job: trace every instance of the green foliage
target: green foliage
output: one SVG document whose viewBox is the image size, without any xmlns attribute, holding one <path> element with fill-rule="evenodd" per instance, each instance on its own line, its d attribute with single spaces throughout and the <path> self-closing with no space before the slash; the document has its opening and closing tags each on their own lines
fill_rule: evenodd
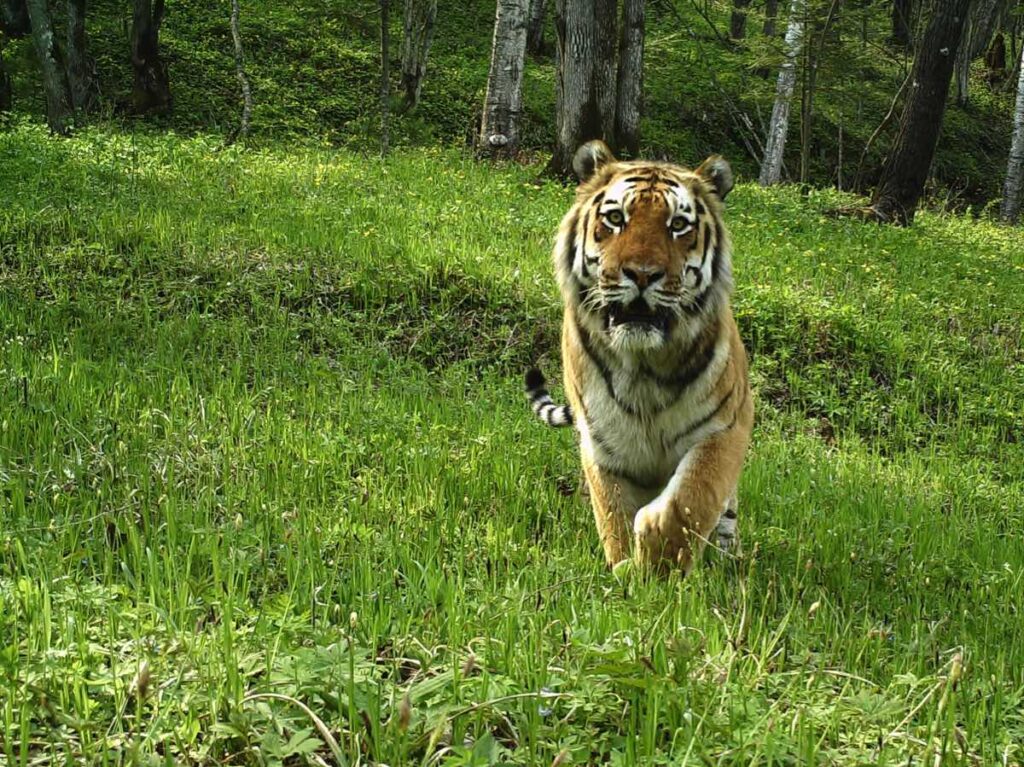
<svg viewBox="0 0 1024 767">
<path fill-rule="evenodd" d="M 333 145 L 368 152 L 378 148 L 379 15 L 374 0 L 354 0 L 328 5 L 307 1 L 242 5 L 241 28 L 254 99 L 252 142 L 269 147 L 278 142 Z M 761 8 L 751 7 L 746 41 L 734 48 L 721 43 L 732 3 L 720 0 L 699 5 L 673 0 L 649 6 L 643 130 L 644 152 L 695 164 L 714 151 L 727 155 L 742 177 L 755 178 L 781 57 L 781 40 L 763 38 Z M 861 150 L 881 120 L 906 73 L 909 61 L 883 45 L 889 30 L 888 3 L 872 3 L 842 9 L 824 40 L 818 73 L 809 180 L 816 186 L 851 185 Z M 463 146 L 475 133 L 487 77 L 494 12 L 493 2 L 473 1 L 440 8 L 420 107 L 413 113 L 393 117 L 393 146 Z M 161 36 L 175 100 L 174 113 L 158 123 L 181 133 L 228 132 L 236 126 L 241 111 L 228 24 L 229 4 L 184 0 L 169 5 Z M 950 106 L 934 169 L 933 198 L 958 208 L 983 203 L 999 196 L 1010 136 L 1012 109 L 1009 94 L 994 94 L 977 78 L 968 108 Z M 90 47 L 96 57 L 103 98 L 99 119 L 121 121 L 131 85 L 127 38 L 128 18 L 123 4 L 104 0 L 89 5 Z M 524 79 L 523 147 L 530 153 L 549 150 L 554 136 L 554 60 L 547 56 L 529 60 Z M 43 114 L 43 101 L 28 40 L 8 46 L 16 85 L 15 104 L 24 113 Z M 872 184 L 897 128 L 895 121 L 877 139 L 868 154 L 863 182 Z M 790 179 L 799 180 L 799 95 L 793 109 L 786 164 Z M 397 86 L 401 33 L 400 5 L 392 15 L 392 72 Z M 809 3 L 818 25 L 809 36 L 816 50 L 829 3 L 820 0 Z M 780 33 L 785 30 L 785 9 L 777 22 Z"/>
<path fill-rule="evenodd" d="M 571 492 L 579 473 L 573 437 L 538 426 L 519 390 L 521 367 L 538 359 L 556 379 L 559 312 L 547 249 L 571 191 L 532 181 L 539 168 L 479 166 L 455 151 L 400 151 L 387 162 L 344 151 L 221 148 L 220 136 L 122 135 L 95 129 L 58 141 L 37 126 L 17 125 L 0 136 L 0 760 L 11 765 L 66 763 L 316 764 L 335 761 L 314 721 L 293 702 L 248 696 L 273 692 L 303 703 L 324 723 L 350 763 L 550 764 L 563 750 L 572 764 L 923 763 L 931 750 L 949 763 L 1014 763 L 1023 757 L 1024 647 L 1017 609 L 1024 566 L 1021 233 L 982 222 L 924 213 L 907 232 L 829 218 L 840 196 L 739 185 L 728 205 L 736 252 L 737 314 L 752 354 L 759 422 L 741 490 L 742 560 L 706 563 L 685 583 L 609 574 L 601 563 L 587 500 Z"/>
</svg>

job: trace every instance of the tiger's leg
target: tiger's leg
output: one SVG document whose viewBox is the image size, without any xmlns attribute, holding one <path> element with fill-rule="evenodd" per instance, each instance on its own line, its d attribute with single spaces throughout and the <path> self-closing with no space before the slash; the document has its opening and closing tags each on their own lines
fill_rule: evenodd
<svg viewBox="0 0 1024 767">
<path fill-rule="evenodd" d="M 749 438 L 749 428 L 735 422 L 731 427 L 710 437 L 694 447 L 684 456 L 666 487 L 657 497 L 638 511 L 634 520 L 638 561 L 652 564 L 663 570 L 675 564 L 688 574 L 695 556 L 714 533 L 737 483 Z"/>
<path fill-rule="evenodd" d="M 715 530 L 718 548 L 723 555 L 738 553 L 740 549 L 740 541 L 738 533 L 738 527 L 737 510 L 738 506 L 737 493 L 735 489 L 726 501 L 722 515 L 719 519 Z"/>
<path fill-rule="evenodd" d="M 636 510 L 651 498 L 651 493 L 635 487 L 627 481 L 601 468 L 595 460 L 584 452 L 582 461 L 596 525 L 608 565 L 613 566 L 622 561 L 630 558 L 633 535 L 631 521 Z"/>
</svg>

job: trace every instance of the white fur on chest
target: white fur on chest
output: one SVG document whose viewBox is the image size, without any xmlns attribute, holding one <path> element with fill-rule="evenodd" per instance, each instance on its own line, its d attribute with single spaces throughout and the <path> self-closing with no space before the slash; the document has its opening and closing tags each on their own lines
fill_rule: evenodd
<svg viewBox="0 0 1024 767">
<path fill-rule="evenodd" d="M 715 418 L 707 418 L 719 404 L 709 395 L 728 361 L 729 339 L 724 333 L 708 366 L 681 394 L 643 374 L 638 365 L 626 361 L 610 374 L 611 387 L 598 370 L 594 369 L 587 375 L 581 392 L 585 416 L 578 419 L 582 450 L 600 466 L 613 472 L 640 480 L 644 485 L 663 486 L 692 446 L 721 428 Z"/>
</svg>

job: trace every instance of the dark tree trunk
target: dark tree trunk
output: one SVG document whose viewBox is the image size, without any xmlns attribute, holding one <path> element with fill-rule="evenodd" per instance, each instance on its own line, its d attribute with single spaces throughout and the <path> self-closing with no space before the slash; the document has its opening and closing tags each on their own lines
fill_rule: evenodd
<svg viewBox="0 0 1024 767">
<path fill-rule="evenodd" d="M 910 45 L 911 37 L 912 0 L 893 0 L 891 16 L 891 40 L 894 45 L 905 47 Z"/>
<path fill-rule="evenodd" d="M 133 107 L 135 113 L 162 113 L 170 110 L 172 103 L 167 66 L 161 57 L 159 49 L 159 30 L 164 16 L 164 0 L 135 0 L 131 36 L 131 59 L 134 72 Z"/>
<path fill-rule="evenodd" d="M 0 30 L 0 114 L 10 111 L 12 107 L 12 96 L 11 79 L 5 68 L 4 53 L 5 33 Z"/>
<path fill-rule="evenodd" d="M 94 63 L 88 54 L 85 30 L 86 0 L 67 0 L 66 70 L 72 107 L 77 111 L 88 111 L 92 106 L 96 93 L 94 73 Z"/>
<path fill-rule="evenodd" d="M 557 34 L 556 117 L 557 132 L 555 149 L 548 166 L 548 172 L 564 178 L 573 176 L 572 162 L 576 149 L 588 140 L 599 138 L 613 144 L 615 85 L 615 0 L 557 0 L 555 22 Z"/>
<path fill-rule="evenodd" d="M 498 0 L 491 61 L 478 146 L 480 155 L 493 158 L 513 156 L 518 149 L 519 137 L 518 121 L 521 109 L 522 78 L 525 55 L 529 8 L 529 0 Z"/>
<path fill-rule="evenodd" d="M 623 0 L 618 56 L 617 90 L 614 133 L 620 151 L 629 157 L 635 158 L 639 154 L 645 31 L 645 0 Z"/>
<path fill-rule="evenodd" d="M 31 27 L 25 0 L 0 0 L 0 27 L 11 39 L 21 39 L 30 33 Z"/>
<path fill-rule="evenodd" d="M 744 39 L 748 10 L 751 0 L 733 0 L 733 6 L 730 21 L 730 39 L 737 41 Z"/>
<path fill-rule="evenodd" d="M 390 9 L 389 0 L 379 0 L 381 18 L 380 35 L 381 67 L 379 89 L 379 97 L 381 124 L 381 157 L 387 156 L 389 149 L 389 119 L 390 115 L 389 102 L 390 93 L 389 80 L 390 76 L 389 65 L 390 45 L 389 22 L 389 15 Z"/>
<path fill-rule="evenodd" d="M 48 6 L 46 0 L 29 0 L 27 5 L 32 31 L 32 38 L 42 72 L 43 85 L 46 99 L 47 121 L 50 128 L 54 133 L 63 134 L 68 133 L 68 120 L 70 116 L 70 101 L 66 76 L 61 55 L 54 34 Z"/>
<path fill-rule="evenodd" d="M 878 220 L 905 225 L 912 223 L 917 205 L 922 194 L 937 144 L 956 56 L 971 0 L 937 0 L 931 20 L 922 38 L 912 71 L 909 89 L 897 137 L 885 163 L 872 205 Z"/>
<path fill-rule="evenodd" d="M 530 4 L 530 13 L 527 34 L 527 51 L 533 55 L 541 55 L 544 51 L 544 23 L 546 8 L 547 10 L 548 0 L 533 0 Z"/>
<path fill-rule="evenodd" d="M 776 32 L 776 21 L 777 17 L 779 0 L 767 0 L 765 8 L 765 19 L 763 27 L 763 35 L 770 38 L 775 36 Z"/>
<path fill-rule="evenodd" d="M 403 37 L 401 49 L 401 90 L 403 94 L 403 109 L 408 110 L 413 109 L 419 104 L 423 79 L 425 77 L 427 61 L 434 34 L 437 10 L 437 0 L 405 0 L 403 20 Z"/>
<path fill-rule="evenodd" d="M 1003 81 L 1006 77 L 1006 65 L 1007 64 L 1005 39 L 1001 32 L 996 34 L 991 45 L 986 53 L 985 59 L 986 79 L 990 86 L 996 85 Z"/>
</svg>

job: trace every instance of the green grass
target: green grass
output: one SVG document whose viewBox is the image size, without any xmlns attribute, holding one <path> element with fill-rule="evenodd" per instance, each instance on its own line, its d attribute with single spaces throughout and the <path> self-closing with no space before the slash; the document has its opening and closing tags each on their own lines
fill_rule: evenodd
<svg viewBox="0 0 1024 767">
<path fill-rule="evenodd" d="M 520 370 L 536 360 L 556 379 L 559 308 L 547 248 L 571 191 L 533 183 L 538 168 L 481 166 L 452 151 L 404 151 L 385 161 L 349 152 L 219 149 L 219 139 L 87 132 L 68 142 L 19 126 L 0 138 L 0 764 L 318 764 L 335 760 L 307 715 L 292 703 L 246 696 L 276 692 L 307 704 L 336 738 L 349 764 L 550 764 L 561 751 L 572 764 L 931 764 L 1019 764 L 1024 736 L 1024 467 L 1023 234 L 987 223 L 923 213 L 909 231 L 829 218 L 837 195 L 738 186 L 727 210 L 736 245 L 737 313 L 753 362 L 759 420 L 741 489 L 742 560 L 703 564 L 687 582 L 615 578 L 603 565 L 587 502 L 577 491 L 579 468 L 572 435 L 535 424 L 520 391 Z"/>
</svg>

